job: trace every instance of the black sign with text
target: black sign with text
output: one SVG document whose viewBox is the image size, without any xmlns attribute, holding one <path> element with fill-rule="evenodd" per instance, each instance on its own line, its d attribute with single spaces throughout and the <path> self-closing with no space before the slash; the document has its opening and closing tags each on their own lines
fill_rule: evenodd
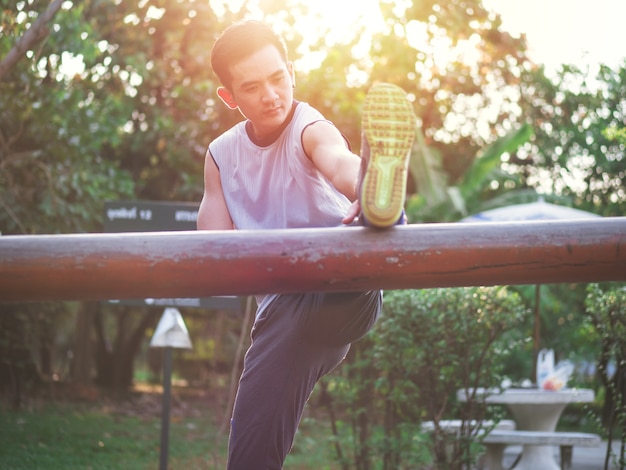
<svg viewBox="0 0 626 470">
<path fill-rule="evenodd" d="M 176 202 L 132 201 L 106 201 L 105 206 L 104 231 L 108 233 L 127 232 L 174 231 L 195 230 L 199 204 L 194 203 Z"/>
<path fill-rule="evenodd" d="M 104 231 L 108 233 L 165 231 L 187 231 L 196 230 L 196 222 L 199 204 L 184 202 L 128 201 L 106 201 L 104 205 Z M 179 307 L 190 307 L 210 309 L 241 311 L 241 298 L 233 296 L 220 296 L 222 297 L 157 299 L 108 300 L 108 304 L 118 304 L 138 306 Z"/>
</svg>

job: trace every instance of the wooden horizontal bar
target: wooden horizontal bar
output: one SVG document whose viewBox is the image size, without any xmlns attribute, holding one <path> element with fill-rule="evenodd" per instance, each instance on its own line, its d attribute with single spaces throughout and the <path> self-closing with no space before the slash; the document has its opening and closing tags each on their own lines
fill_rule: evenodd
<svg viewBox="0 0 626 470">
<path fill-rule="evenodd" d="M 0 299 L 11 301 L 78 300 L 189 297 L 318 291 L 343 291 L 491 285 L 508 285 L 565 282 L 626 281 L 626 217 L 574 221 L 432 224 L 400 226 L 385 230 L 355 227 L 253 231 L 213 231 L 61 235 L 0 236 Z"/>
</svg>

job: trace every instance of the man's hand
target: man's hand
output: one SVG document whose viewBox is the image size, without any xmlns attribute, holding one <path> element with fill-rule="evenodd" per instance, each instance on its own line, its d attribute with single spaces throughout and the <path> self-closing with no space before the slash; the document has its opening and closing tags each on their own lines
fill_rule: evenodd
<svg viewBox="0 0 626 470">
<path fill-rule="evenodd" d="M 355 221 L 361 213 L 361 209 L 360 204 L 358 199 L 352 203 L 347 212 L 345 216 L 342 220 L 342 223 L 348 225 Z"/>
</svg>

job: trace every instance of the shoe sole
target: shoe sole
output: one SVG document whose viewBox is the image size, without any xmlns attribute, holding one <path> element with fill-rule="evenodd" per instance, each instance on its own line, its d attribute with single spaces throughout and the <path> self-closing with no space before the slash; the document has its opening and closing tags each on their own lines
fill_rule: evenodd
<svg viewBox="0 0 626 470">
<path fill-rule="evenodd" d="M 406 185 L 410 152 L 415 138 L 416 120 L 412 107 L 402 89 L 392 84 L 381 83 L 373 86 L 366 96 L 362 113 L 362 130 L 370 149 L 369 160 L 361 189 L 361 209 L 368 223 L 378 227 L 386 227 L 396 224 L 402 214 L 406 195 Z"/>
</svg>

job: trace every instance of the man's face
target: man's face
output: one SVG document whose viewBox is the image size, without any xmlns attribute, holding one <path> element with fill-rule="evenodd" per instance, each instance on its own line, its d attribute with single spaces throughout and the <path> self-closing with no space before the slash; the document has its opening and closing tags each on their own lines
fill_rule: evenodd
<svg viewBox="0 0 626 470">
<path fill-rule="evenodd" d="M 271 133 L 281 126 L 288 116 L 292 107 L 294 78 L 292 63 L 285 63 L 276 47 L 268 45 L 249 56 L 230 66 L 231 82 L 230 92 L 236 105 L 244 116 L 251 121 L 254 130 L 257 136 L 262 137 Z"/>
</svg>

